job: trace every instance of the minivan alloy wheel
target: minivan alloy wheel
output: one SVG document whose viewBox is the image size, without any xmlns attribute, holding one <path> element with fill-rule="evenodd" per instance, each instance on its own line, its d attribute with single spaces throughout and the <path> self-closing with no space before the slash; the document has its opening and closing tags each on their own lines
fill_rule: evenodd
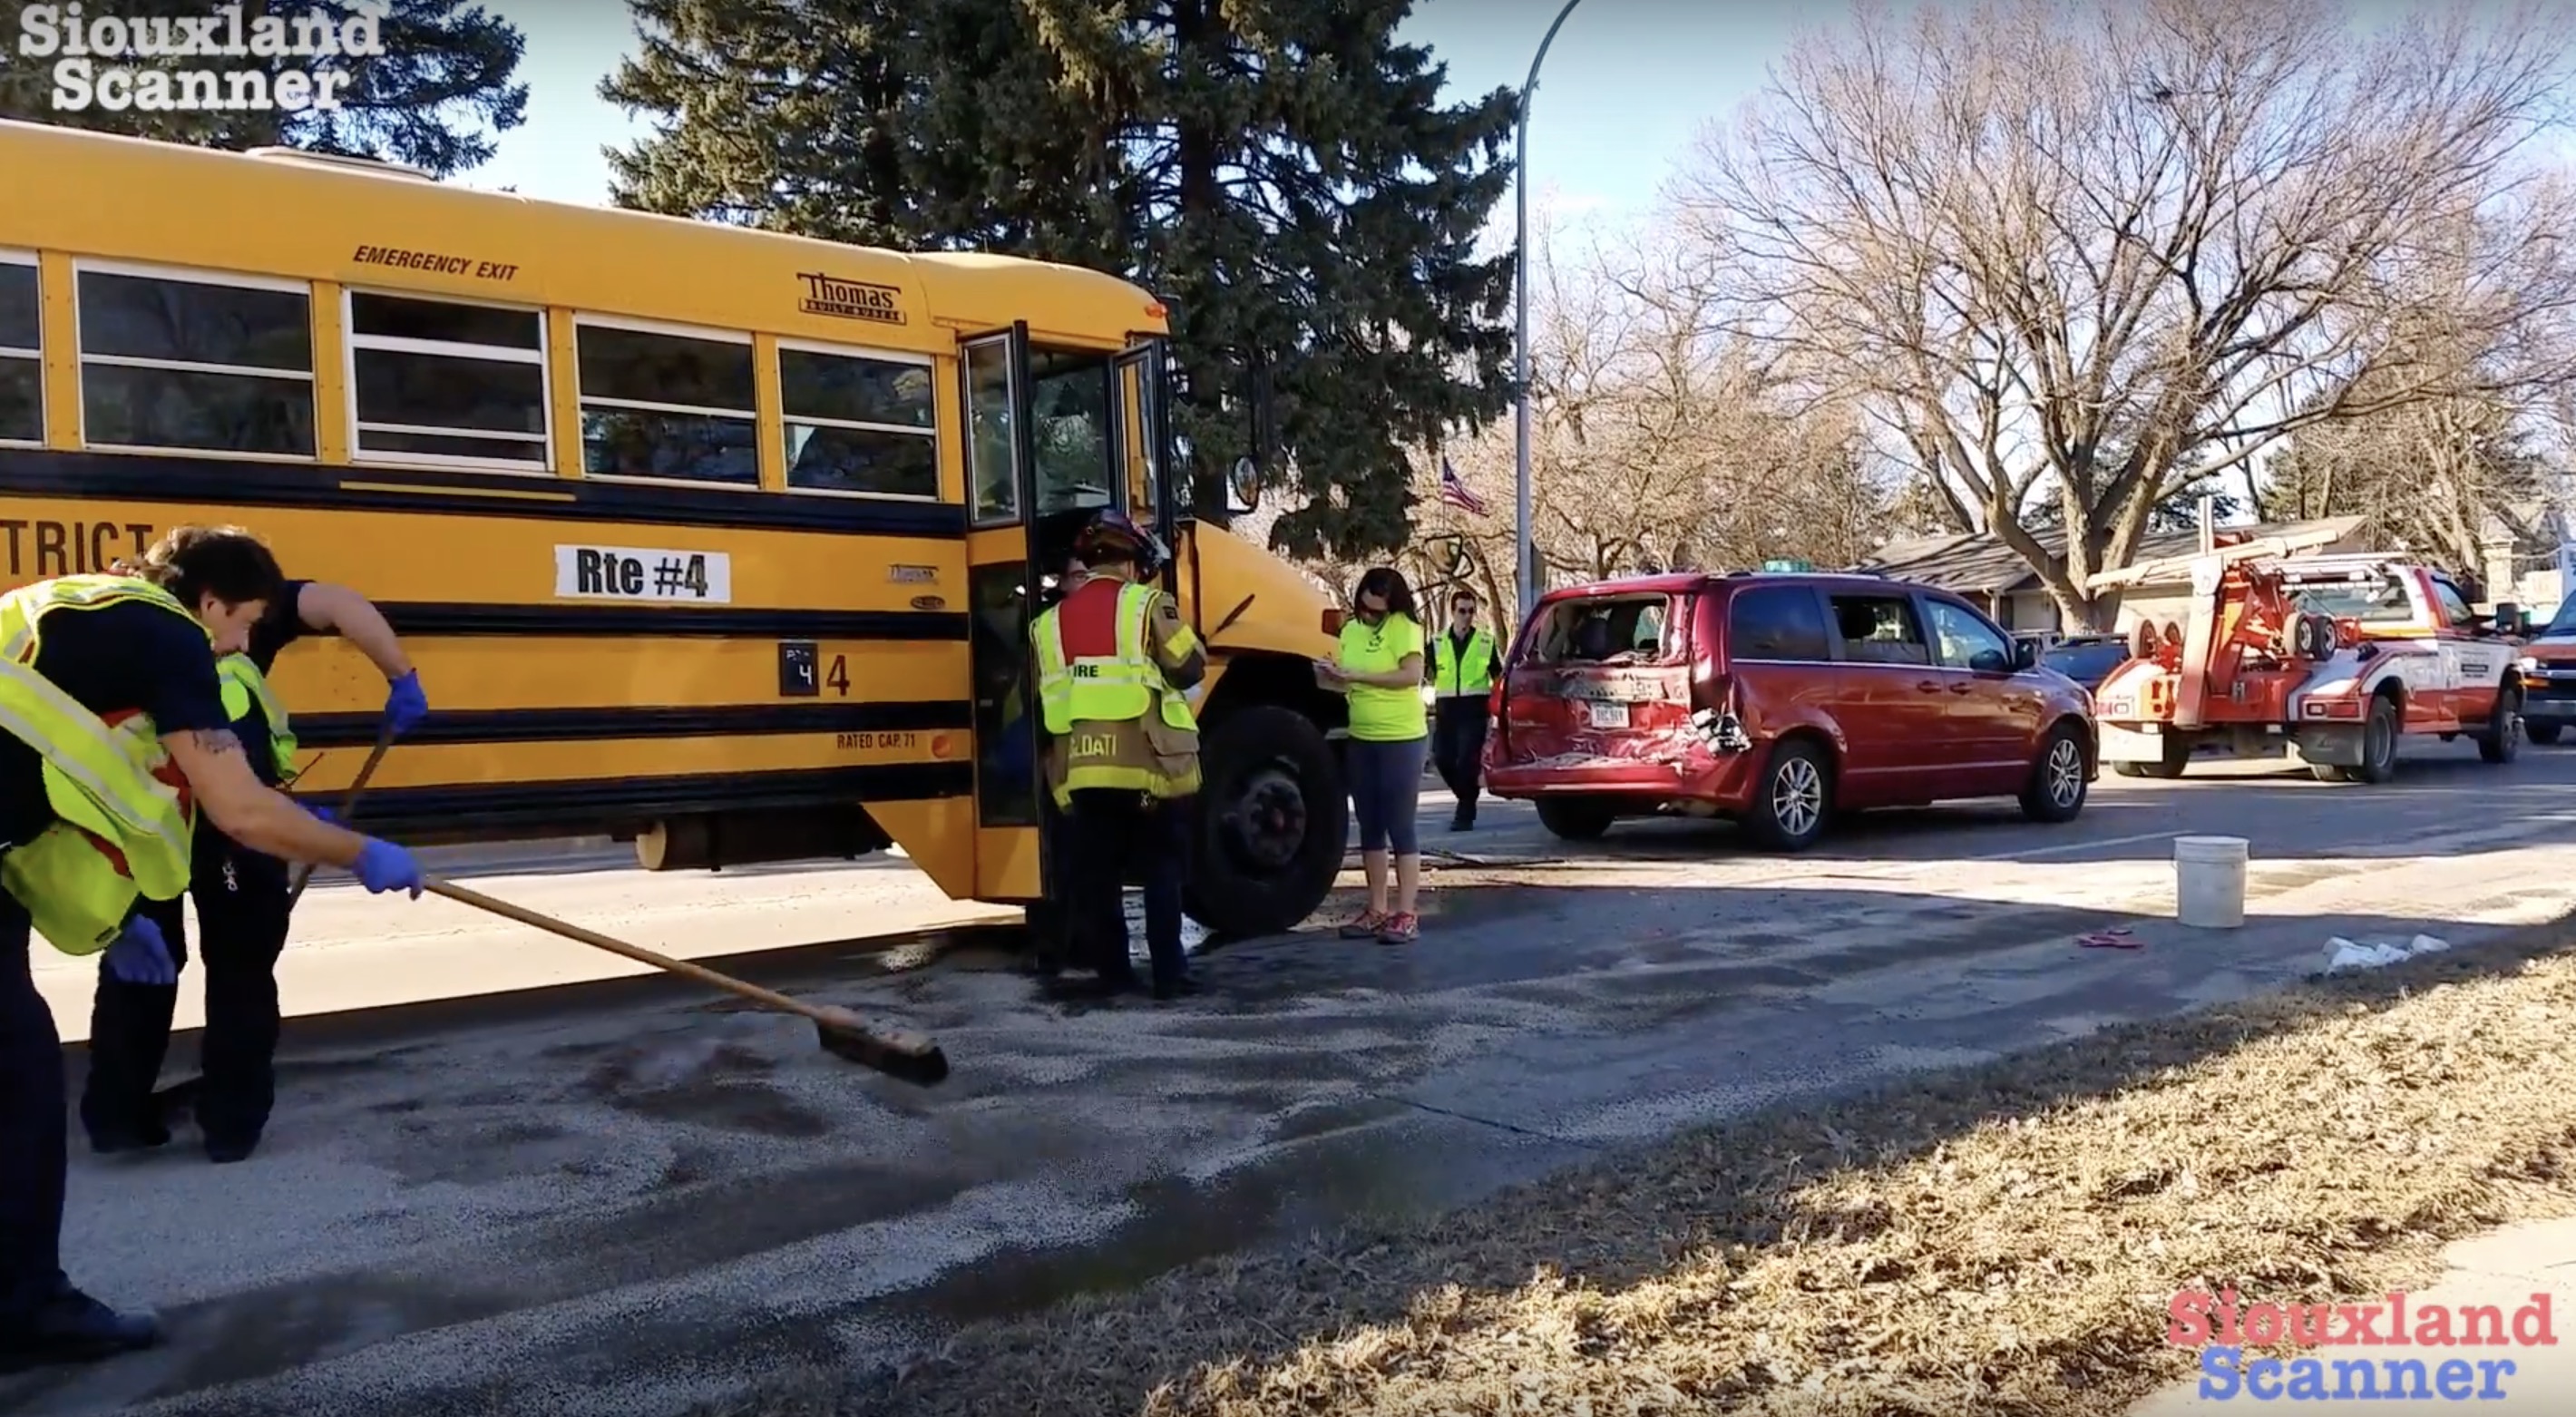
<svg viewBox="0 0 2576 1417">
<path fill-rule="evenodd" d="M 1813 758 L 1799 755 L 1784 758 L 1774 773 L 1770 798 L 1772 816 L 1782 833 L 1793 838 L 1803 836 L 1815 829 L 1821 819 L 1824 793 L 1821 775 Z"/>
<path fill-rule="evenodd" d="M 2052 744 L 2046 764 L 2047 790 L 2051 800 L 2061 807 L 2071 806 L 2082 796 L 2085 782 L 2085 764 L 2081 748 L 2072 738 L 2061 736 Z"/>
</svg>

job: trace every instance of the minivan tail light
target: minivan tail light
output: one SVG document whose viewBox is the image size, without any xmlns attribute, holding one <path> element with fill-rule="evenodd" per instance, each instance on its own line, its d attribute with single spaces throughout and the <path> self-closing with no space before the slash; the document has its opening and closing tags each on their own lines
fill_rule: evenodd
<svg viewBox="0 0 2576 1417">
<path fill-rule="evenodd" d="M 1693 708 L 1713 711 L 1721 715 L 1732 714 L 1734 682 L 1731 675 L 1715 673 L 1709 661 L 1703 660 L 1693 670 Z"/>
<path fill-rule="evenodd" d="M 1712 647 L 1700 647 L 1691 660 L 1690 680 L 1693 708 L 1726 708 L 1731 694 L 1731 677 L 1721 671 L 1719 657 Z"/>
</svg>

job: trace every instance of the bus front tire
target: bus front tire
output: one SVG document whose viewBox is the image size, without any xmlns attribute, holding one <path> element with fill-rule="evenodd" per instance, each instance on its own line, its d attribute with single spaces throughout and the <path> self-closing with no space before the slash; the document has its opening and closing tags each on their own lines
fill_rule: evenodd
<svg viewBox="0 0 2576 1417">
<path fill-rule="evenodd" d="M 1197 798 L 1184 903 L 1188 914 L 1221 937 L 1238 938 L 1282 933 L 1306 921 L 1324 901 L 1341 869 L 1348 830 L 1348 805 L 1338 759 L 1322 731 L 1307 717 L 1278 705 L 1256 704 L 1229 712 L 1206 733 L 1202 746 L 1202 789 Z"/>
</svg>

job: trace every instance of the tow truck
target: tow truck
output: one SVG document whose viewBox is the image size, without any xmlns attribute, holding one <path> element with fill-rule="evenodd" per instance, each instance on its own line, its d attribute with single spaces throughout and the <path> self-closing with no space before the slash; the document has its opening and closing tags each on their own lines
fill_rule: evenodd
<svg viewBox="0 0 2576 1417">
<path fill-rule="evenodd" d="M 2244 541 L 2092 575 L 2093 589 L 2186 579 L 2191 588 L 2188 624 L 2143 619 L 2134 629 L 2131 657 L 2095 688 L 2101 760 L 2122 776 L 2178 778 L 2197 756 L 2228 760 L 2292 759 L 2306 763 L 2319 780 L 2382 783 L 2394 777 L 2399 741 L 2407 735 L 2469 736 L 2487 763 L 2509 763 L 2519 750 L 2524 684 L 2518 664 L 2524 620 L 2518 606 L 2500 605 L 2492 622 L 2480 619 L 2450 575 L 2383 553 L 2313 554 L 2337 533 L 2324 530 Z"/>
</svg>

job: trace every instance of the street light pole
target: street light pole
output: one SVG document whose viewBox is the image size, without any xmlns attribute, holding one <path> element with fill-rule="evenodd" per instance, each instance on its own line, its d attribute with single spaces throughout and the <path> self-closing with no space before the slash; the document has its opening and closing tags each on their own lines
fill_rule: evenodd
<svg viewBox="0 0 2576 1417">
<path fill-rule="evenodd" d="M 1555 36 L 1579 0 L 1565 0 L 1539 45 L 1519 99 L 1516 140 L 1516 357 L 1517 361 L 1516 460 L 1516 550 L 1519 620 L 1525 620 L 1536 604 L 1538 579 L 1532 525 L 1528 214 L 1528 135 L 1530 111 L 1541 67 Z"/>
</svg>

